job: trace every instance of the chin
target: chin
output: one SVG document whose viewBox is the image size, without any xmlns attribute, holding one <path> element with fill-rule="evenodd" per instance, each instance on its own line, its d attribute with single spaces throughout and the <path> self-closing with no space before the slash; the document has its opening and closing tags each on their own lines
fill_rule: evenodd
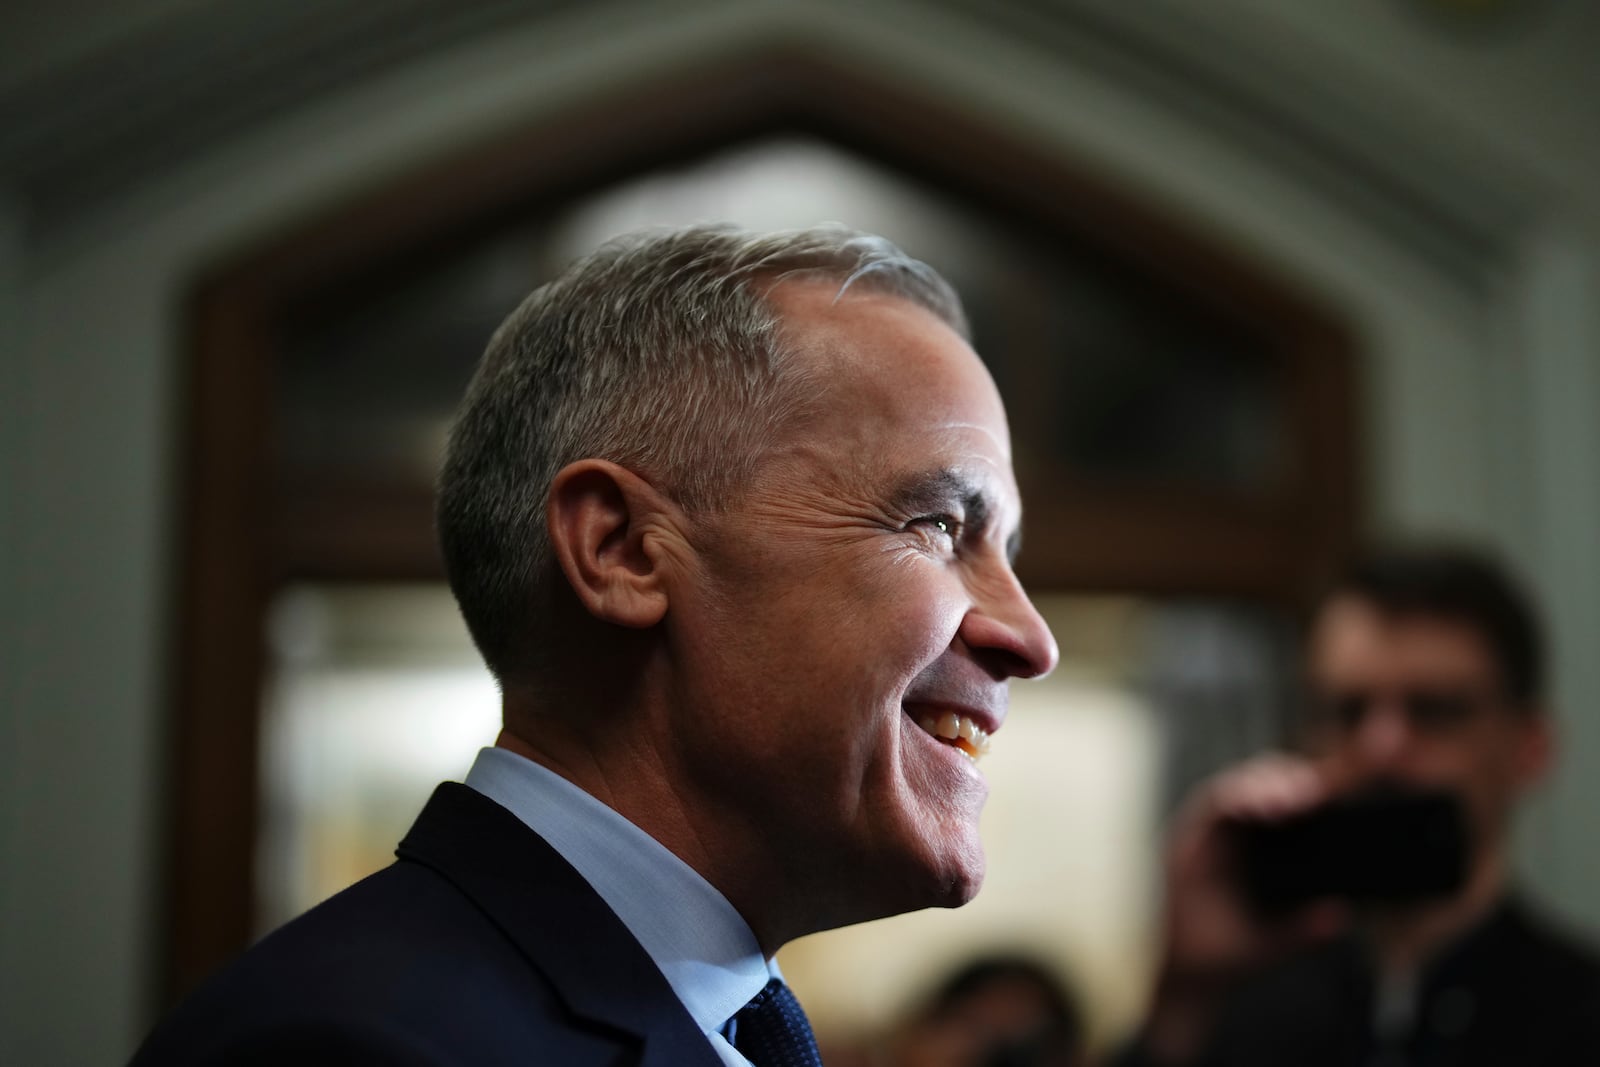
<svg viewBox="0 0 1600 1067">
<path fill-rule="evenodd" d="M 920 907 L 958 908 L 966 904 L 976 897 L 983 884 L 986 871 L 985 857 L 980 845 L 974 844 L 964 849 L 939 868 L 937 874 L 929 880 L 930 898 Z"/>
<path fill-rule="evenodd" d="M 971 902 L 977 895 L 983 883 L 983 876 L 981 871 L 975 875 L 953 880 L 944 886 L 940 898 L 930 906 L 944 908 L 959 908 Z"/>
<path fill-rule="evenodd" d="M 955 864 L 929 865 L 924 858 L 909 869 L 902 867 L 894 877 L 879 880 L 876 894 L 869 896 L 856 892 L 832 899 L 832 909 L 817 917 L 822 920 L 807 929 L 806 933 L 837 928 L 933 908 L 954 909 L 969 903 L 977 894 L 983 882 L 984 868 L 980 849 L 975 864 L 969 860 Z M 880 867 L 879 874 L 884 877 L 890 873 Z M 861 867 L 853 868 L 859 874 Z"/>
<path fill-rule="evenodd" d="M 874 862 L 877 876 L 872 881 L 876 891 L 869 895 L 856 895 L 853 906 L 856 913 L 848 922 L 869 921 L 932 908 L 958 908 L 968 903 L 976 896 L 984 881 L 985 861 L 981 845 L 964 844 L 932 855 L 925 852 L 898 853 L 892 865 L 884 863 L 890 854 L 881 851 L 871 858 L 858 861 L 856 887 L 864 888 L 859 875 L 866 869 L 861 864 Z"/>
</svg>

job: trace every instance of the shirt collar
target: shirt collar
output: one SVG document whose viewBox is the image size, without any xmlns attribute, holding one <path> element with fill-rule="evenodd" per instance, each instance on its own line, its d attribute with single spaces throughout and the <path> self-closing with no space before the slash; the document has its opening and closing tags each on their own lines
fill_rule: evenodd
<svg viewBox="0 0 1600 1067">
<path fill-rule="evenodd" d="M 481 749 L 464 783 L 509 810 L 560 853 L 589 883 L 645 949 L 696 1023 L 707 1034 L 715 1033 L 773 977 L 779 976 L 775 962 L 764 958 L 753 932 L 727 899 L 706 880 L 654 838 L 595 797 L 548 769 L 503 748 Z"/>
</svg>

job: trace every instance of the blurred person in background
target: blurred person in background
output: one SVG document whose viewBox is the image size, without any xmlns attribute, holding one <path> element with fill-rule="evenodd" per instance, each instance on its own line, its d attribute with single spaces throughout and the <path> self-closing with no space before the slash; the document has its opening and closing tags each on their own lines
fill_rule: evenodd
<svg viewBox="0 0 1600 1067">
<path fill-rule="evenodd" d="M 815 1067 L 819 1059 L 807 1020 L 771 960 L 785 942 L 812 932 L 931 906 L 958 907 L 977 893 L 985 869 L 977 822 L 988 788 L 976 763 L 1006 715 L 1008 679 L 1049 673 L 1056 644 L 1012 572 L 1021 515 L 1004 409 L 988 373 L 968 344 L 961 305 L 942 277 L 881 239 L 835 227 L 770 235 L 698 226 L 612 242 L 531 295 L 493 336 L 456 420 L 439 489 L 438 526 L 452 592 L 503 694 L 503 730 L 460 783 L 439 786 L 389 866 L 271 934 L 191 996 L 147 1041 L 135 1064 L 367 1063 Z"/>
<path fill-rule="evenodd" d="M 973 960 L 949 976 L 891 1039 L 888 1067 L 1082 1067 L 1085 1043 L 1080 1007 L 1065 985 L 1045 967 L 1023 956 L 997 955 Z"/>
<path fill-rule="evenodd" d="M 1552 762 L 1552 723 L 1543 702 L 1543 652 L 1538 621 L 1528 598 L 1493 561 L 1469 549 L 1437 545 L 1390 548 L 1356 560 L 1319 608 L 1310 631 L 1307 663 L 1309 756 L 1267 755 L 1225 772 L 1196 790 L 1176 818 L 1168 842 L 1163 954 L 1148 1016 L 1120 1064 L 1222 1067 L 1475 1067 L 1600 1062 L 1600 963 L 1590 949 L 1536 917 L 1510 887 L 1509 838 L 1514 810 Z M 1437 790 L 1457 803 L 1465 845 L 1455 888 L 1409 899 L 1342 895 L 1305 898 L 1290 908 L 1265 909 L 1248 893 L 1246 844 L 1238 827 L 1282 827 L 1378 789 Z M 1380 847 L 1385 827 L 1368 826 L 1371 851 L 1355 850 L 1352 864 L 1387 862 L 1391 869 L 1343 873 L 1382 881 L 1407 864 L 1406 838 Z"/>
</svg>

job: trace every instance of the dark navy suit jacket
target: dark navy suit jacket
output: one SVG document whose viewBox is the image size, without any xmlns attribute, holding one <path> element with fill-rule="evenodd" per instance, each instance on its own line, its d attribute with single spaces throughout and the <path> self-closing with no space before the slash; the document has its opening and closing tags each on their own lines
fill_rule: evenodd
<svg viewBox="0 0 1600 1067">
<path fill-rule="evenodd" d="M 722 1063 L 647 954 L 587 882 L 542 839 L 505 809 L 462 784 L 444 784 L 439 787 L 398 849 L 398 861 L 272 933 L 197 990 L 152 1033 L 133 1061 L 133 1067 L 292 1064 L 496 1065 L 720 1067 Z"/>
</svg>

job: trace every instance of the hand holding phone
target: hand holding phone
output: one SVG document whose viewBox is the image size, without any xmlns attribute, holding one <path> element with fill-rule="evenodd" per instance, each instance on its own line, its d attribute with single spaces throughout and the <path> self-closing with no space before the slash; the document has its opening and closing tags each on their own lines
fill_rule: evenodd
<svg viewBox="0 0 1600 1067">
<path fill-rule="evenodd" d="M 1228 989 L 1246 975 L 1349 928 L 1352 905 L 1423 900 L 1451 895 L 1464 883 L 1470 854 L 1467 820 L 1456 797 L 1391 786 L 1340 794 L 1313 763 L 1293 755 L 1266 754 L 1223 772 L 1194 790 L 1175 819 L 1168 835 L 1162 960 L 1143 1033 L 1148 1047 L 1177 1060 L 1199 1048 Z"/>
<path fill-rule="evenodd" d="M 1470 848 L 1467 822 L 1460 800 L 1451 792 L 1384 781 L 1334 798 L 1305 811 L 1279 821 L 1232 817 L 1225 824 L 1241 892 L 1255 913 L 1267 917 L 1283 915 L 1318 899 L 1335 898 L 1358 905 L 1404 905 L 1451 897 L 1466 881 Z"/>
</svg>

